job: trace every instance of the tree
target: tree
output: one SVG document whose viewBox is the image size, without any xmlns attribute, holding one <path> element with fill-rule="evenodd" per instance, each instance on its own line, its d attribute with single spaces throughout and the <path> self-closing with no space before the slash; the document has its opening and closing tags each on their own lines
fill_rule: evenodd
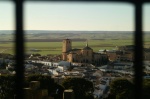
<svg viewBox="0 0 150 99">
<path fill-rule="evenodd" d="M 143 84 L 143 98 L 141 99 L 150 99 L 150 79 L 144 79 Z"/>
<path fill-rule="evenodd" d="M 134 95 L 133 91 L 134 93 L 133 89 L 134 87 L 132 83 L 128 80 L 123 78 L 118 78 L 120 79 L 115 79 L 115 80 L 111 82 L 110 86 L 110 90 L 111 94 L 115 95 L 116 97 L 116 99 L 134 99 Z"/>
<path fill-rule="evenodd" d="M 90 96 L 91 97 L 90 94 L 93 93 L 94 89 L 93 87 L 93 83 L 83 78 L 68 78 L 66 79 L 62 82 L 62 86 L 63 85 L 65 89 L 73 89 L 75 95 L 75 99 L 89 99 Z M 90 98 L 91 99 L 93 98 Z"/>
<path fill-rule="evenodd" d="M 103 99 L 116 99 L 116 96 L 114 94 L 110 93 L 111 94 L 107 95 L 109 96 Z"/>
<path fill-rule="evenodd" d="M 87 94 L 84 99 L 94 99 L 94 98 L 93 94 Z"/>
<path fill-rule="evenodd" d="M 15 90 L 15 76 L 7 75 L 1 75 L 0 78 L 0 99 L 12 99 L 13 96 L 14 98 Z"/>
<path fill-rule="evenodd" d="M 0 69 L 5 69 L 8 64 L 4 61 L 4 58 L 0 67 Z"/>
<path fill-rule="evenodd" d="M 116 97 L 116 99 L 134 99 L 133 89 L 132 91 L 130 90 L 126 90 L 122 92 L 117 94 Z"/>
</svg>

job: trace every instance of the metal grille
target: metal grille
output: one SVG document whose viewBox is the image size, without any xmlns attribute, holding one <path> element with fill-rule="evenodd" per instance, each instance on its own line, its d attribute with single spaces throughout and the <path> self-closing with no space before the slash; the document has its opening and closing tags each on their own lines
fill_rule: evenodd
<svg viewBox="0 0 150 99">
<path fill-rule="evenodd" d="M 135 80 L 135 94 L 136 92 L 135 98 L 138 99 L 136 98 L 142 99 L 142 72 L 143 52 L 143 42 L 142 25 L 142 4 L 145 3 L 149 2 L 149 0 L 26 0 L 27 1 L 32 1 L 36 2 L 39 1 L 45 2 L 43 1 L 51 1 L 55 2 L 64 1 L 68 1 L 75 2 L 73 1 L 86 2 L 99 2 L 103 1 L 108 2 L 123 2 L 123 3 L 127 2 L 133 4 L 133 5 L 135 8 L 134 14 L 135 24 L 134 22 L 135 26 L 134 38 L 135 49 L 134 53 L 135 61 L 134 60 L 135 77 L 134 82 Z M 23 67 L 24 61 L 24 41 L 23 24 L 23 3 L 25 0 L 6 0 L 9 1 L 13 1 L 15 4 L 15 24 L 16 28 L 15 39 L 15 45 L 16 51 L 15 49 L 16 55 L 16 89 L 17 87 L 16 94 L 16 98 L 18 99 L 22 99 L 23 97 L 23 89 L 24 71 L 24 65 Z"/>
</svg>

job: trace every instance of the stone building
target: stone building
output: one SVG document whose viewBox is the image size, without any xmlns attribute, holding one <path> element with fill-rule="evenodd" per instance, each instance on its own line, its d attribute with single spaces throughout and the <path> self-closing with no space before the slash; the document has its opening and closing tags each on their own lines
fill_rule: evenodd
<svg viewBox="0 0 150 99">
<path fill-rule="evenodd" d="M 31 81 L 30 83 L 30 87 L 26 88 L 23 89 L 24 93 L 24 99 L 54 99 L 54 98 L 48 95 L 48 89 L 41 89 L 40 86 L 40 82 L 38 81 Z"/>
<path fill-rule="evenodd" d="M 134 46 L 132 45 L 128 45 L 124 46 L 119 46 L 118 45 L 117 50 L 113 51 L 115 50 L 111 51 L 108 51 L 106 52 L 108 56 L 110 61 L 117 61 L 115 60 L 120 61 L 133 61 L 134 59 Z"/>
<path fill-rule="evenodd" d="M 49 94 L 48 89 L 44 89 L 40 88 L 40 82 L 38 81 L 31 81 L 30 83 L 30 87 L 26 88 L 23 89 L 24 93 L 24 97 L 22 98 L 27 99 L 74 99 L 74 94 L 73 90 L 69 89 L 68 90 L 64 90 L 63 94 L 61 97 L 59 93 L 58 95 L 58 91 L 59 89 L 56 90 L 56 93 L 50 93 Z M 16 99 L 15 97 L 14 99 Z"/>
<path fill-rule="evenodd" d="M 72 41 L 69 39 L 65 39 L 63 40 L 62 53 L 62 60 L 70 62 L 83 63 L 88 63 L 92 64 L 99 65 L 107 64 L 108 60 L 108 58 L 107 54 L 103 53 L 105 54 L 97 53 L 93 52 L 93 49 L 88 46 L 88 42 L 87 41 L 86 46 L 81 49 L 72 49 Z"/>
</svg>

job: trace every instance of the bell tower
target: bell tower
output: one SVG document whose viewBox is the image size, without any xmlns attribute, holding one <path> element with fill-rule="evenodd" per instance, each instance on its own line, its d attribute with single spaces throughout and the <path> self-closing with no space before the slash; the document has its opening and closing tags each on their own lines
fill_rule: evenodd
<svg viewBox="0 0 150 99">
<path fill-rule="evenodd" d="M 63 40 L 62 51 L 62 60 L 68 61 L 67 60 L 67 52 L 72 49 L 72 43 L 70 39 L 65 39 Z"/>
<path fill-rule="evenodd" d="M 64 39 L 63 41 L 62 52 L 67 52 L 72 49 L 72 43 L 70 39 Z"/>
</svg>

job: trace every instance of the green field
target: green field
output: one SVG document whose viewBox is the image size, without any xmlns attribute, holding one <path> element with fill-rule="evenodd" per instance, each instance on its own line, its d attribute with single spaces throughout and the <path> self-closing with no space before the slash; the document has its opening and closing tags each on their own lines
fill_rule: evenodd
<svg viewBox="0 0 150 99">
<path fill-rule="evenodd" d="M 52 54 L 61 54 L 62 46 L 62 42 L 26 42 L 25 44 L 26 52 L 29 53 L 39 53 L 43 55 Z M 90 47 L 95 51 L 93 52 L 97 52 L 101 49 L 115 49 L 116 46 L 130 45 L 133 44 L 133 40 L 89 40 L 88 43 L 89 47 Z M 10 42 L 6 42 L 8 43 L 0 43 L 0 52 L 4 52 L 3 51 L 6 53 L 14 54 L 14 43 Z M 85 48 L 86 42 L 84 41 L 77 42 L 77 41 L 75 42 L 72 42 L 72 48 L 81 48 L 81 50 L 84 46 Z M 38 51 L 33 51 L 33 49 L 40 50 Z"/>
<path fill-rule="evenodd" d="M 61 54 L 62 48 L 62 42 L 26 42 L 25 45 L 26 53 L 38 53 L 42 55 L 53 54 Z M 97 52 L 101 49 L 115 49 L 116 45 L 117 46 L 132 45 L 133 44 L 133 40 L 89 40 L 88 43 L 89 47 L 90 47 L 95 51 L 93 52 Z M 6 42 L 8 43 L 0 43 L 0 53 L 7 53 L 14 54 L 14 43 L 10 42 Z M 84 46 L 85 48 L 86 42 L 81 41 L 79 42 L 72 42 L 72 48 L 78 48 L 82 49 Z M 150 41 L 148 40 L 144 42 L 145 46 L 146 47 L 150 47 Z M 36 49 L 41 51 L 35 52 L 36 51 L 31 51 L 31 49 Z"/>
<path fill-rule="evenodd" d="M 105 32 L 101 31 L 101 33 L 96 33 L 98 32 L 92 33 L 87 33 L 82 31 L 78 32 L 70 31 L 67 33 L 48 33 L 53 31 L 49 31 L 46 33 L 41 32 L 43 31 L 29 31 L 29 34 L 25 34 L 25 39 L 29 42 L 25 42 L 25 49 L 26 53 L 38 53 L 43 55 L 52 54 L 61 54 L 62 50 L 62 39 L 68 38 L 71 39 L 76 39 L 76 41 L 73 41 L 72 44 L 72 48 L 78 48 L 82 49 L 86 44 L 86 39 L 88 39 L 89 48 L 90 47 L 95 51 L 93 52 L 98 52 L 99 50 L 108 49 L 115 49 L 116 47 L 117 46 L 132 45 L 134 40 L 133 37 L 133 33 L 131 32 L 109 32 Z M 9 31 L 0 31 L 0 53 L 7 53 L 14 54 L 14 46 L 15 46 L 13 42 L 10 42 L 14 39 L 12 34 L 8 33 L 4 33 Z M 146 33 L 144 36 L 144 47 L 150 48 L 150 33 Z M 40 50 L 38 51 L 33 51 L 33 49 Z M 69 32 L 73 32 L 74 33 L 69 33 Z M 84 33 L 79 33 L 82 32 Z"/>
</svg>

